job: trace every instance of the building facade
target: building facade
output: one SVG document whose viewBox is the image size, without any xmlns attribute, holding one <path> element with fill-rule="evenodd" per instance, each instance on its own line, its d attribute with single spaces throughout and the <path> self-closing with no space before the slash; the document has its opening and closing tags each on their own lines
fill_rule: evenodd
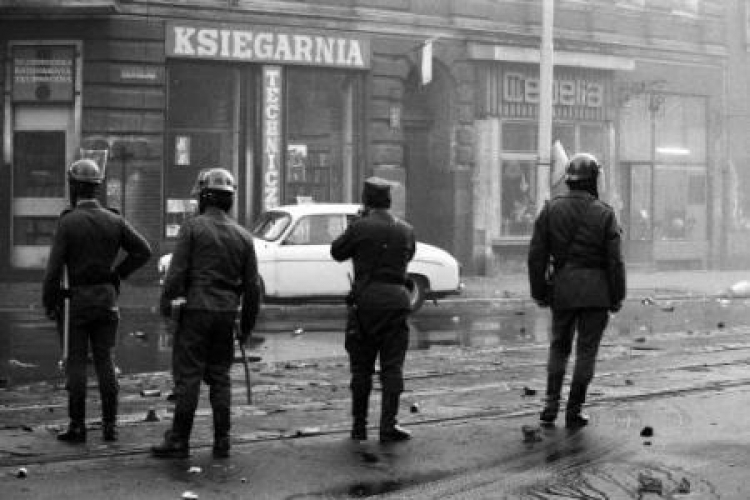
<svg viewBox="0 0 750 500">
<path fill-rule="evenodd" d="M 122 211 L 151 241 L 159 253 L 169 252 L 181 222 L 195 210 L 191 187 L 199 170 L 220 165 L 235 173 L 239 186 L 234 216 L 249 227 L 261 211 L 282 204 L 314 201 L 357 202 L 362 179 L 375 174 L 395 181 L 394 210 L 414 224 L 419 239 L 443 247 L 458 257 L 467 273 L 494 274 L 523 266 L 534 216 L 541 205 L 545 186 L 559 190 L 560 164 L 540 165 L 537 153 L 541 1 L 343 0 L 265 2 L 248 0 L 141 1 L 105 0 L 59 2 L 50 0 L 28 3 L 0 0 L 0 82 L 4 89 L 0 188 L 0 274 L 9 280 L 39 278 L 59 213 L 65 205 L 65 166 L 79 156 L 94 156 L 106 164 L 105 203 Z M 627 262 L 656 266 L 714 267 L 732 255 L 726 198 L 729 187 L 729 65 L 726 9 L 744 9 L 744 1 L 728 7 L 721 1 L 556 0 L 554 33 L 553 138 L 568 154 L 589 150 L 606 164 L 604 197 L 616 208 L 625 229 Z M 155 266 L 139 279 L 155 279 Z"/>
</svg>

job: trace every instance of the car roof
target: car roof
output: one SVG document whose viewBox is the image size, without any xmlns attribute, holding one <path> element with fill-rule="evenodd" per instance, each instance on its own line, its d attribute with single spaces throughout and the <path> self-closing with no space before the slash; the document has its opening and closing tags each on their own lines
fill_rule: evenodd
<svg viewBox="0 0 750 500">
<path fill-rule="evenodd" d="M 313 214 L 355 214 L 362 206 L 358 204 L 344 203 L 304 203 L 302 204 L 292 204 L 279 206 L 268 210 L 268 212 L 281 211 L 289 213 L 294 217 Z"/>
</svg>

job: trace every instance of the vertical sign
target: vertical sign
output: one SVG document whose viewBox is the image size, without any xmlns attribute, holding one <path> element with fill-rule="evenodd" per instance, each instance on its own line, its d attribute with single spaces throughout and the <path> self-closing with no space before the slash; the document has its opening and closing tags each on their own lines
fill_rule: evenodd
<svg viewBox="0 0 750 500">
<path fill-rule="evenodd" d="M 280 66 L 263 66 L 263 129 L 262 146 L 263 150 L 262 179 L 263 192 L 262 199 L 262 206 L 264 210 L 276 207 L 280 204 L 281 195 L 280 190 L 281 185 L 280 170 L 281 165 L 282 99 L 282 70 Z"/>
</svg>

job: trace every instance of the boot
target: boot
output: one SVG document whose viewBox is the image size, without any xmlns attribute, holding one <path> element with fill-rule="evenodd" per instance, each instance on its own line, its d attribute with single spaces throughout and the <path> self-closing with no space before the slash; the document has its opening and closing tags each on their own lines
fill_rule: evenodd
<svg viewBox="0 0 750 500">
<path fill-rule="evenodd" d="M 116 426 L 118 403 L 117 394 L 108 394 L 102 396 L 102 429 L 104 441 L 113 442 L 118 440 L 118 432 Z"/>
<path fill-rule="evenodd" d="M 351 440 L 362 441 L 367 440 L 367 421 L 369 401 L 370 391 L 369 387 L 363 387 L 352 389 L 352 411 L 353 423 L 351 433 Z"/>
<path fill-rule="evenodd" d="M 582 413 L 582 407 L 586 399 L 587 385 L 576 383 L 572 383 L 566 408 L 566 427 L 571 428 L 579 428 L 587 425 L 589 421 L 588 415 Z"/>
<path fill-rule="evenodd" d="M 194 413 L 186 411 L 176 411 L 173 422 L 172 430 L 166 432 L 162 444 L 151 447 L 152 455 L 158 458 L 187 458 L 189 455 L 189 441 L 192 429 Z"/>
<path fill-rule="evenodd" d="M 166 458 L 183 459 L 189 457 L 189 446 L 187 441 L 177 436 L 172 430 L 165 432 L 164 440 L 160 445 L 152 446 L 151 449 L 152 455 L 157 458 Z"/>
<path fill-rule="evenodd" d="M 392 393 L 383 393 L 382 397 L 381 408 L 380 439 L 380 443 L 398 442 L 411 439 L 411 433 L 397 424 L 397 416 L 399 408 L 400 393 L 394 392 Z"/>
<path fill-rule="evenodd" d="M 548 374 L 547 383 L 545 406 L 540 415 L 540 424 L 546 426 L 553 426 L 556 419 L 559 409 L 560 393 L 561 395 L 564 374 Z"/>
<path fill-rule="evenodd" d="M 214 436 L 213 453 L 214 458 L 229 458 L 230 442 L 229 434 L 231 421 L 230 420 L 230 408 L 214 408 L 213 413 Z"/>
<path fill-rule="evenodd" d="M 75 422 L 71 422 L 68 427 L 66 431 L 58 434 L 56 438 L 60 441 L 67 442 L 73 444 L 78 443 L 82 443 L 86 442 L 86 429 L 84 423 Z"/>
</svg>

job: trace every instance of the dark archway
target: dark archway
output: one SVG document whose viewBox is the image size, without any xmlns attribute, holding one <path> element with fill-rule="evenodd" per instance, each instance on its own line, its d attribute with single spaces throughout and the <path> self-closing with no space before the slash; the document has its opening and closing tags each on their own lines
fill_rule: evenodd
<svg viewBox="0 0 750 500">
<path fill-rule="evenodd" d="M 419 240 L 440 247 L 456 255 L 455 240 L 455 192 L 451 167 L 454 163 L 453 131 L 454 117 L 454 82 L 446 68 L 435 61 L 432 82 L 422 86 L 419 68 L 413 68 L 406 81 L 403 122 L 405 143 L 405 164 L 407 184 L 406 217 L 414 227 Z"/>
</svg>

